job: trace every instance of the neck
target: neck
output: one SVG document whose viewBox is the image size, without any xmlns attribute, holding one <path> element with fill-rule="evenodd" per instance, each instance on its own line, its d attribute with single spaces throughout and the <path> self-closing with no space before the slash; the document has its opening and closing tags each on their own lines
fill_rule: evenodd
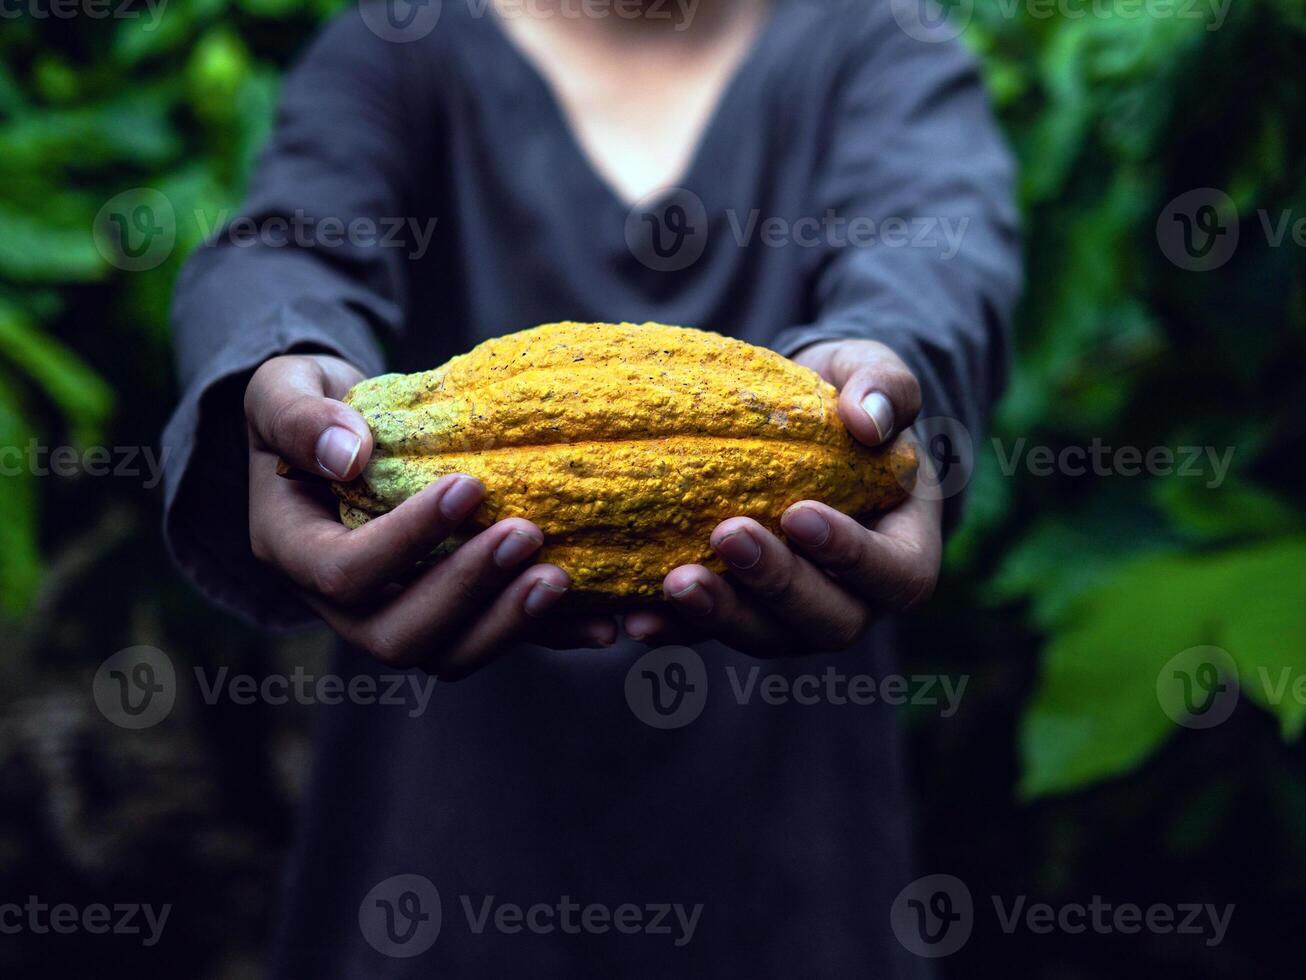
<svg viewBox="0 0 1306 980">
<path fill-rule="evenodd" d="M 592 40 L 615 44 L 634 43 L 644 44 L 663 39 L 679 45 L 711 42 L 744 21 L 762 17 L 768 4 L 766 0 L 489 0 L 495 13 L 504 20 L 553 21 L 552 29 L 587 35 Z"/>
</svg>

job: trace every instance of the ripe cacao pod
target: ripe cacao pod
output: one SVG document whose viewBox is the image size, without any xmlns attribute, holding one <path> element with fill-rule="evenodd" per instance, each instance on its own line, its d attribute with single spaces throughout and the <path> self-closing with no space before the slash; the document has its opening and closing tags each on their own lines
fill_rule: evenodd
<svg viewBox="0 0 1306 980">
<path fill-rule="evenodd" d="M 731 516 L 750 516 L 777 533 L 784 508 L 802 499 L 816 499 L 857 517 L 887 510 L 905 499 L 915 480 L 916 452 L 904 439 L 874 450 L 856 443 L 838 418 L 836 390 L 816 373 L 774 352 L 709 332 L 670 325 L 554 323 L 493 339 L 429 372 L 380 376 L 358 383 L 345 398 L 371 426 L 375 450 L 361 477 L 346 485 L 334 484 L 343 520 L 351 528 L 388 511 L 445 474 L 461 472 L 481 479 L 487 496 L 465 531 L 469 535 L 507 517 L 525 517 L 540 526 L 546 540 L 537 560 L 556 563 L 572 577 L 572 593 L 593 600 L 640 600 L 660 597 L 663 577 L 678 564 L 699 563 L 722 570 L 708 543 L 714 525 Z"/>
</svg>

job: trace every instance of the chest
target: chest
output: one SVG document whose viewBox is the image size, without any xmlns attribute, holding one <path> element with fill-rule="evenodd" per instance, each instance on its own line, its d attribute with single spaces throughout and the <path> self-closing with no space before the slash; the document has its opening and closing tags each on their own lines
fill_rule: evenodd
<svg viewBox="0 0 1306 980">
<path fill-rule="evenodd" d="M 576 146 L 594 172 L 627 204 L 677 183 L 691 167 L 696 153 L 732 81 L 759 36 L 767 13 L 760 3 L 742 6 L 731 25 L 709 40 L 690 43 L 674 37 L 656 37 L 643 44 L 597 42 L 585 35 L 559 30 L 560 23 L 508 17 L 501 22 L 504 31 L 550 93 Z"/>
</svg>

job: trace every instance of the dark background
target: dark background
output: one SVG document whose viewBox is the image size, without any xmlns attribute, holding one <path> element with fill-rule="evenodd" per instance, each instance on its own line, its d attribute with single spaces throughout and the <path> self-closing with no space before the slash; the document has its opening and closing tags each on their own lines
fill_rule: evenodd
<svg viewBox="0 0 1306 980">
<path fill-rule="evenodd" d="M 1291 230 L 1306 214 L 1306 5 L 1299 0 L 1239 0 L 1229 6 L 979 0 L 953 9 L 963 39 L 983 60 L 991 94 L 1021 162 L 1029 284 L 1018 322 L 1018 368 L 992 434 L 977 441 L 967 522 L 951 543 L 940 595 L 912 624 L 911 669 L 969 676 L 961 709 L 951 718 L 909 708 L 922 871 L 957 875 L 975 898 L 975 934 L 943 972 L 1065 978 L 1299 976 L 1294 941 L 1306 902 L 1306 782 L 1300 736 L 1306 702 L 1269 697 L 1264 679 L 1306 676 L 1306 538 L 1303 534 L 1305 239 Z M 238 977 L 256 974 L 307 752 L 308 707 L 205 705 L 186 684 L 170 717 L 146 735 L 109 725 L 90 696 L 95 669 L 113 652 L 142 643 L 166 650 L 180 670 L 223 665 L 254 675 L 322 662 L 324 635 L 269 640 L 209 609 L 170 568 L 158 534 L 160 490 L 141 477 L 40 475 L 25 468 L 0 478 L 0 900 L 175 904 L 158 947 L 120 936 L 0 935 L 0 972 L 48 975 Z M 174 0 L 159 15 L 112 0 L 117 17 L 9 15 L 0 21 L 0 446 L 154 447 L 174 399 L 166 310 L 175 273 L 207 223 L 237 205 L 251 164 L 268 131 L 280 73 L 336 2 L 293 0 Z M 1196 936 L 1001 932 L 992 896 L 1005 902 L 1234 903 L 1232 928 L 1217 947 Z M 1089 447 L 1097 440 L 1113 449 L 1196 446 L 1234 452 L 1228 475 L 1049 474 L 1001 465 L 1022 447 Z M 177 212 L 177 244 L 158 268 L 128 273 L 104 257 L 90 232 L 98 211 L 118 193 L 143 186 L 163 192 Z M 1206 730 L 1175 724 L 1162 709 L 1172 658 L 1199 644 L 1222 647 L 1236 664 L 1243 686 L 1229 720 Z M 1176 211 L 1226 230 L 1206 260 L 1176 252 Z"/>
</svg>

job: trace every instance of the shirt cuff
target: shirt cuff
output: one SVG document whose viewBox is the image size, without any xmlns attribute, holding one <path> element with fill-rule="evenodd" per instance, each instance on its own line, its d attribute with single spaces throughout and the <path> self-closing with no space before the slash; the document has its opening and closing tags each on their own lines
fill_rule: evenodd
<svg viewBox="0 0 1306 980">
<path fill-rule="evenodd" d="M 235 337 L 189 383 L 163 434 L 162 453 L 165 486 L 163 528 L 167 547 L 178 568 L 212 601 L 250 622 L 272 629 L 288 629 L 310 624 L 316 618 L 284 576 L 255 559 L 250 546 L 248 514 L 248 446 L 243 407 L 244 390 L 253 371 L 271 357 L 292 353 L 325 353 L 346 359 L 370 377 L 384 370 L 380 350 L 366 325 L 343 311 L 324 318 L 319 307 L 310 321 L 302 312 L 288 306 L 270 315 L 266 322 Z"/>
</svg>

